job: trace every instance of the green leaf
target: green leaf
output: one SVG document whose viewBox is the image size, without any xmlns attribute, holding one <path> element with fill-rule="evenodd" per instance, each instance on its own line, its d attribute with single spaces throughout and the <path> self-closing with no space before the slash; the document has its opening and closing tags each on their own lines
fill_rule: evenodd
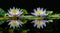
<svg viewBox="0 0 60 33">
<path fill-rule="evenodd" d="M 0 25 L 4 23 L 5 22 L 0 20 Z"/>
<path fill-rule="evenodd" d="M 27 20 L 23 20 L 23 23 L 26 24 L 27 22 Z"/>
<path fill-rule="evenodd" d="M 47 11 L 46 10 L 47 14 L 52 14 L 54 12 L 52 11 Z"/>
<path fill-rule="evenodd" d="M 28 29 L 26 30 L 22 30 L 22 32 L 20 33 L 26 33 L 30 30 Z"/>
<path fill-rule="evenodd" d="M 20 10 L 24 13 L 22 14 L 28 14 L 27 10 L 23 9 Z"/>
<path fill-rule="evenodd" d="M 30 15 L 24 15 L 26 16 L 21 16 L 18 18 L 23 19 L 34 20 L 41 20 L 45 18 L 46 17 L 37 17 Z"/>
<path fill-rule="evenodd" d="M 60 19 L 60 14 L 55 14 L 47 16 L 50 18 L 47 19 Z"/>
<path fill-rule="evenodd" d="M 5 14 L 6 12 L 2 9 L 0 7 L 0 16 L 5 16 Z"/>
<path fill-rule="evenodd" d="M 55 15 L 51 15 L 48 17 L 60 17 L 60 14 L 53 14 Z"/>
<path fill-rule="evenodd" d="M 48 22 L 53 22 L 53 20 L 48 20 Z"/>
<path fill-rule="evenodd" d="M 9 33 L 14 33 L 14 29 L 9 29 Z"/>
</svg>

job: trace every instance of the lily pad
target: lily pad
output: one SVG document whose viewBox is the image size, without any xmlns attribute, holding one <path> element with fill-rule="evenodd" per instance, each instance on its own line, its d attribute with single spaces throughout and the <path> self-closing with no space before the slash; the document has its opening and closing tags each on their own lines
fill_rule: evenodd
<svg viewBox="0 0 60 33">
<path fill-rule="evenodd" d="M 5 16 L 6 12 L 2 9 L 0 7 L 0 16 Z"/>
<path fill-rule="evenodd" d="M 20 10 L 24 13 L 22 14 L 28 14 L 27 10 L 23 9 Z"/>
<path fill-rule="evenodd" d="M 4 23 L 5 22 L 0 20 L 0 25 Z"/>
<path fill-rule="evenodd" d="M 47 14 L 52 14 L 54 12 L 52 11 L 47 11 L 46 10 Z"/>
</svg>

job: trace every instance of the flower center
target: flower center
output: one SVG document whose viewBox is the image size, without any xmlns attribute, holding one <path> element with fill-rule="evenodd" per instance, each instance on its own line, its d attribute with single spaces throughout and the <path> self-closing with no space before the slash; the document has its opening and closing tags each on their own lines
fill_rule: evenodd
<svg viewBox="0 0 60 33">
<path fill-rule="evenodd" d="M 39 14 L 43 14 L 43 12 L 42 11 L 38 11 L 35 13 Z"/>
<path fill-rule="evenodd" d="M 13 10 L 12 12 L 13 14 L 17 14 L 18 13 L 17 10 Z"/>
<path fill-rule="evenodd" d="M 11 23 L 14 25 L 15 26 L 19 23 L 16 21 Z"/>
<path fill-rule="evenodd" d="M 37 22 L 36 24 L 40 26 L 44 23 L 42 22 Z"/>
</svg>

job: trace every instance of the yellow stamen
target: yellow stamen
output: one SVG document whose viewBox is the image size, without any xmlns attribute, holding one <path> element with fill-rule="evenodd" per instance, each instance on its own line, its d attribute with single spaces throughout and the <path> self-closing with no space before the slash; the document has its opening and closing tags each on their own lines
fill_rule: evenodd
<svg viewBox="0 0 60 33">
<path fill-rule="evenodd" d="M 43 12 L 42 11 L 38 11 L 35 13 L 39 14 L 43 14 Z"/>
<path fill-rule="evenodd" d="M 43 23 L 44 22 L 36 22 L 37 25 L 41 26 Z"/>
<path fill-rule="evenodd" d="M 18 13 L 17 10 L 13 10 L 12 12 L 13 14 L 17 14 Z"/>
<path fill-rule="evenodd" d="M 16 21 L 12 22 L 13 25 L 15 26 L 19 23 Z"/>
</svg>

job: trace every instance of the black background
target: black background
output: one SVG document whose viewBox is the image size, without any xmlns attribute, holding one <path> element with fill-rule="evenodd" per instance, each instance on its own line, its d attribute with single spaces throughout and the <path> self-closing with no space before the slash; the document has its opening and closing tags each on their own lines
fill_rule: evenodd
<svg viewBox="0 0 60 33">
<path fill-rule="evenodd" d="M 60 1 L 56 0 L 0 0 L 0 8 L 1 8 L 6 11 L 10 8 L 15 7 L 25 9 L 30 13 L 34 10 L 32 9 L 38 8 L 36 7 L 40 7 L 46 9 L 50 11 L 54 11 L 54 13 L 60 13 Z M 34 33 L 39 33 L 37 32 L 41 33 L 39 32 L 43 33 L 47 32 L 47 33 L 51 32 L 49 33 L 53 32 L 56 33 L 60 31 L 60 21 L 58 20 L 54 20 L 54 22 L 52 23 L 47 23 L 47 27 L 45 27 L 42 29 L 38 29 L 33 27 L 32 24 L 28 23 L 27 23 L 25 27 L 28 27 L 26 29 L 30 28 L 29 29 L 31 30 L 27 33 L 31 33 L 29 32 Z M 0 27 L 4 27 L 5 24 L 4 24 Z M 19 31 L 14 31 L 17 32 Z M 6 32 L 5 30 L 4 32 Z M 6 26 L 5 25 L 5 27 L 6 27 Z M 51 28 L 48 28 L 49 27 Z M 24 29 L 25 29 L 25 28 L 24 27 Z"/>
</svg>

